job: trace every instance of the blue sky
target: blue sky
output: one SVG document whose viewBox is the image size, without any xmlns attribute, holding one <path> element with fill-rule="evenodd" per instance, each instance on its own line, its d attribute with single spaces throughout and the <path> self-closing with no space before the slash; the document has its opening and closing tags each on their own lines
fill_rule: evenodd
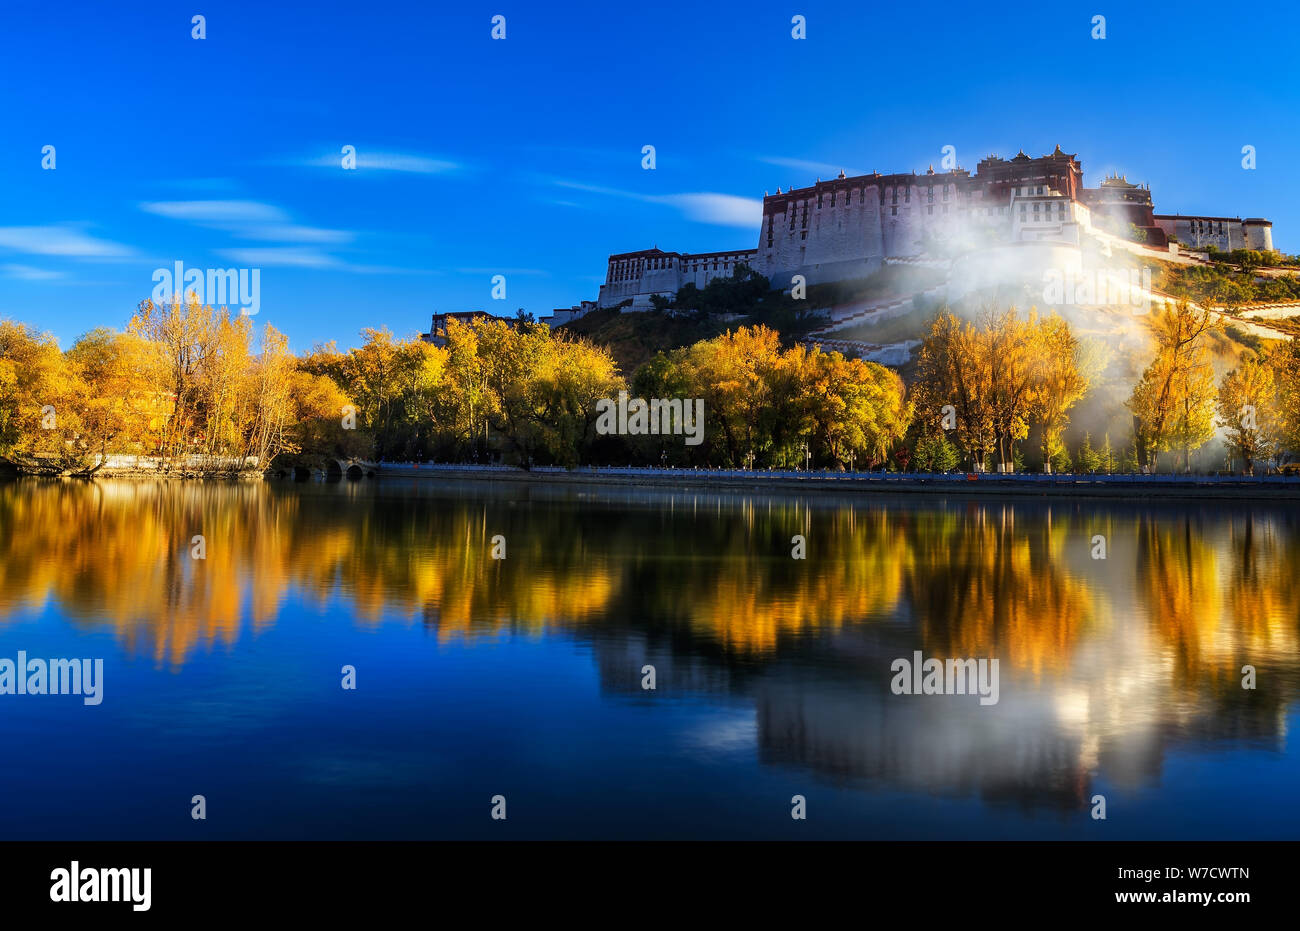
<svg viewBox="0 0 1300 931">
<path fill-rule="evenodd" d="M 489 3 L 315 2 L 66 3 L 8 0 L 0 17 L 0 178 L 0 315 L 36 323 L 67 344 L 95 325 L 123 326 L 161 268 L 259 268 L 262 321 L 284 330 L 297 350 L 328 340 L 354 346 L 362 326 L 386 326 L 400 335 L 426 330 L 432 311 L 474 309 L 544 313 L 596 296 L 608 253 L 651 247 L 697 252 L 755 246 L 762 193 L 846 171 L 924 170 L 950 144 L 968 170 L 985 154 L 1046 153 L 1056 144 L 1079 155 L 1090 187 L 1112 170 L 1151 186 L 1157 211 L 1269 217 L 1278 249 L 1300 252 L 1300 218 L 1292 170 L 1300 142 L 1300 88 L 1294 76 L 1300 4 L 1255 2 L 1246 16 L 1225 5 L 1094 2 L 898 5 L 847 2 L 590 4 L 507 0 Z M 491 300 L 492 275 L 506 275 L 506 301 Z M 807 40 L 791 39 L 791 16 L 806 16 Z M 489 38 L 494 13 L 506 16 L 506 40 Z M 1094 14 L 1106 15 L 1106 40 L 1090 38 Z M 358 170 L 340 167 L 344 145 L 357 148 Z M 641 169 L 643 145 L 656 146 L 657 169 Z M 206 16 L 206 40 L 191 38 L 193 14 Z M 1256 146 L 1257 169 L 1241 168 L 1243 145 Z M 45 145 L 55 145 L 56 170 L 40 167 Z"/>
</svg>

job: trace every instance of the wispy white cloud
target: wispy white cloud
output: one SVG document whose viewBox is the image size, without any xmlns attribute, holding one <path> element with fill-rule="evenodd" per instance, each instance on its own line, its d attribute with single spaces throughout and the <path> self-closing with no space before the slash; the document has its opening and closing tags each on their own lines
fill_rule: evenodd
<svg viewBox="0 0 1300 931">
<path fill-rule="evenodd" d="M 362 146 L 356 146 L 355 157 L 356 171 L 370 170 L 431 175 L 458 171 L 465 167 L 462 163 L 423 154 L 372 150 Z M 338 154 L 331 153 L 291 160 L 284 163 L 297 166 L 342 169 L 344 155 L 340 148 Z"/>
<path fill-rule="evenodd" d="M 360 264 L 336 254 L 344 247 L 353 245 L 360 235 L 351 230 L 318 227 L 296 222 L 289 211 L 275 204 L 253 200 L 148 201 L 139 207 L 148 213 L 205 228 L 225 231 L 234 241 L 214 250 L 218 255 L 251 266 L 328 270 L 364 274 L 392 273 L 425 274 L 429 270 Z"/>
<path fill-rule="evenodd" d="M 553 183 L 558 186 L 570 189 L 610 196 L 623 197 L 645 201 L 651 201 L 655 198 L 651 195 L 646 195 L 580 182 L 570 181 L 563 179 L 552 179 Z"/>
<path fill-rule="evenodd" d="M 664 196 L 658 200 L 682 211 L 689 218 L 703 223 L 757 229 L 762 219 L 762 202 L 755 199 L 717 193 L 689 193 Z"/>
<path fill-rule="evenodd" d="M 139 207 L 146 212 L 173 219 L 196 223 L 224 226 L 232 224 L 265 223 L 287 223 L 289 219 L 286 213 L 275 205 L 249 200 L 196 200 L 186 201 L 144 202 Z"/>
<path fill-rule="evenodd" d="M 519 145 L 520 150 L 547 156 L 560 156 L 569 164 L 578 161 L 608 165 L 631 164 L 639 164 L 643 157 L 640 144 L 628 148 L 600 147 L 577 145 L 527 144 Z M 678 152 L 673 155 L 674 164 L 682 166 L 687 160 Z"/>
<path fill-rule="evenodd" d="M 134 255 L 134 251 L 128 246 L 91 236 L 72 226 L 48 225 L 46 226 L 0 227 L 0 247 L 28 254 L 93 259 L 125 258 Z"/>
<path fill-rule="evenodd" d="M 249 267 L 270 268 L 274 267 L 340 271 L 359 274 L 436 274 L 433 270 L 403 268 L 383 265 L 367 265 L 354 263 L 311 246 L 270 246 L 234 248 L 217 250 L 217 254 Z"/>
<path fill-rule="evenodd" d="M 140 205 L 141 209 L 152 214 L 229 232 L 240 238 L 295 244 L 341 244 L 350 242 L 356 237 L 352 231 L 322 228 L 293 223 L 288 213 L 280 207 L 268 203 L 245 200 L 188 201 L 147 202 Z"/>
<path fill-rule="evenodd" d="M 0 272 L 7 277 L 23 280 L 29 280 L 33 281 L 57 279 L 63 277 L 63 273 L 56 271 L 19 264 L 6 264 L 0 267 Z"/>
<path fill-rule="evenodd" d="M 760 200 L 713 192 L 684 193 L 661 195 L 650 195 L 555 178 L 554 183 L 561 187 L 607 196 L 623 198 L 668 206 L 679 211 L 691 220 L 714 225 L 756 228 L 762 217 L 762 204 Z"/>
<path fill-rule="evenodd" d="M 252 239 L 291 243 L 309 243 L 326 245 L 350 243 L 357 236 L 353 231 L 329 229 L 295 224 L 277 224 L 269 226 L 244 230 L 241 235 Z"/>
<path fill-rule="evenodd" d="M 455 269 L 458 273 L 467 274 L 482 274 L 486 275 L 499 274 L 525 276 L 538 276 L 549 277 L 550 272 L 540 269 L 503 267 L 505 268 L 477 267 L 464 267 Z"/>
<path fill-rule="evenodd" d="M 842 169 L 849 177 L 869 174 L 866 170 L 854 167 L 793 158 L 758 156 L 757 160 L 764 163 L 793 169 L 811 174 L 824 180 L 836 177 Z M 796 186 L 802 186 L 812 182 L 798 179 L 790 179 L 797 182 Z"/>
<path fill-rule="evenodd" d="M 278 246 L 258 248 L 239 248 L 218 250 L 218 254 L 249 266 L 313 268 L 320 269 L 345 267 L 346 263 L 334 256 L 313 248 L 298 246 Z"/>
</svg>

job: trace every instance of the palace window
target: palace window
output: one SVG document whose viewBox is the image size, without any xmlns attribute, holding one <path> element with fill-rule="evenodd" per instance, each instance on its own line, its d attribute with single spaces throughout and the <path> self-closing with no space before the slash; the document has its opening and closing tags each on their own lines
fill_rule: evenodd
<svg viewBox="0 0 1300 931">
<path fill-rule="evenodd" d="M 897 208 L 898 207 L 895 206 L 891 207 L 891 215 L 893 216 L 897 216 Z"/>
</svg>

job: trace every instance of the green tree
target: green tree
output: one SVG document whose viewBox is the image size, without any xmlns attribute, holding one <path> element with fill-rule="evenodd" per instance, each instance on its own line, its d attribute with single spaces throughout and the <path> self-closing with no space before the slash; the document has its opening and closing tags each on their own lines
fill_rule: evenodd
<svg viewBox="0 0 1300 931">
<path fill-rule="evenodd" d="M 1090 433 L 1086 433 L 1078 452 L 1077 457 L 1079 469 L 1084 472 L 1094 475 L 1102 466 L 1102 455 L 1092 447 Z"/>
<path fill-rule="evenodd" d="M 1099 466 L 1105 473 L 1110 474 L 1116 471 L 1117 463 L 1117 459 L 1111 445 L 1111 441 L 1108 432 L 1104 437 L 1104 443 L 1098 455 L 1100 464 Z"/>
</svg>

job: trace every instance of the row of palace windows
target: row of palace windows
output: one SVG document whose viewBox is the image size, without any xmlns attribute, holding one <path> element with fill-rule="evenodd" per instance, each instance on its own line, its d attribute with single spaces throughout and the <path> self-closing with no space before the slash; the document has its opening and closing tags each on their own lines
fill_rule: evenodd
<svg viewBox="0 0 1300 931">
<path fill-rule="evenodd" d="M 893 203 L 897 203 L 898 189 L 892 188 L 886 188 L 886 194 L 891 196 Z M 942 188 L 943 199 L 947 200 L 950 196 L 952 185 L 946 183 Z M 866 188 L 857 189 L 859 205 L 865 203 Z M 849 206 L 852 202 L 853 190 L 848 190 L 846 195 L 844 203 Z M 830 207 L 836 206 L 837 193 L 833 190 L 830 195 Z M 906 202 L 910 202 L 911 187 L 903 187 Z M 928 185 L 926 191 L 932 201 L 934 193 L 934 185 Z M 823 194 L 818 194 L 817 207 L 821 208 L 823 204 Z"/>
<path fill-rule="evenodd" d="M 672 258 L 657 258 L 635 263 L 621 263 L 613 268 L 610 280 L 615 282 L 636 280 L 647 270 L 673 268 Z M 740 261 L 741 257 L 735 256 L 719 260 L 696 262 L 682 262 L 681 269 L 688 273 L 730 270 L 735 262 Z"/>
<path fill-rule="evenodd" d="M 1000 215 L 1006 215 L 1007 207 L 998 207 L 996 208 L 983 208 L 983 215 L 987 216 Z M 773 245 L 773 237 L 774 219 L 769 217 L 767 240 L 768 247 Z M 1064 220 L 1066 213 L 1065 203 L 1063 201 L 1057 204 L 1058 219 Z M 1039 204 L 1034 204 L 1034 214 L 1035 220 L 1041 218 L 1040 208 Z M 1027 219 L 1027 205 L 1021 204 L 1021 219 Z M 898 206 L 890 206 L 890 216 L 898 216 Z M 927 205 L 927 215 L 934 215 L 934 205 Z M 949 214 L 949 205 L 943 203 L 941 213 Z M 806 227 L 801 233 L 801 239 L 807 239 L 807 232 Z M 789 229 L 794 230 L 793 214 Z M 1047 204 L 1047 213 L 1050 214 L 1051 207 Z M 980 208 L 973 208 L 977 214 Z"/>
<path fill-rule="evenodd" d="M 703 271 L 726 271 L 730 269 L 735 259 L 728 258 L 720 263 L 716 260 L 712 262 L 711 269 L 708 262 L 690 264 L 684 265 L 684 271 L 691 273 Z"/>
<path fill-rule="evenodd" d="M 903 203 L 910 203 L 912 188 L 905 186 L 886 188 L 885 193 L 891 200 L 891 204 L 897 204 L 899 200 L 899 192 L 903 192 Z M 843 203 L 847 206 L 853 204 L 853 195 L 856 190 L 858 205 L 865 204 L 867 188 L 846 190 Z M 820 210 L 823 206 L 836 207 L 839 193 L 831 190 L 828 205 L 824 193 L 818 193 L 815 207 Z M 942 200 L 949 200 L 954 189 L 954 185 L 946 184 L 942 188 Z M 933 202 L 935 186 L 930 184 L 926 189 L 929 202 Z M 809 208 L 809 201 L 802 201 L 795 207 L 802 207 L 802 212 L 805 217 Z M 790 227 L 794 226 L 795 209 L 786 211 L 791 218 Z"/>
<path fill-rule="evenodd" d="M 1063 202 L 1057 205 L 1059 218 L 1064 219 L 1065 213 L 1065 206 Z M 773 245 L 772 225 L 769 223 L 767 246 Z M 994 215 L 994 208 L 983 208 L 983 215 L 988 216 Z M 898 206 L 890 206 L 890 216 L 898 216 Z M 1006 207 L 997 207 L 996 211 L 997 215 L 1005 215 Z M 927 215 L 934 215 L 934 205 L 927 205 Z M 943 214 L 949 214 L 949 205 L 945 204 L 941 206 Z M 1021 205 L 1021 218 L 1025 219 L 1025 205 Z M 801 239 L 806 239 L 808 231 L 804 230 L 801 235 Z M 1035 208 L 1035 218 L 1039 217 L 1038 206 L 1036 203 Z M 978 213 L 979 208 L 972 208 Z M 793 229 L 793 223 L 790 228 Z"/>
<path fill-rule="evenodd" d="M 1065 203 L 1062 201 L 1057 203 L 1057 212 L 1058 220 L 1064 220 L 1066 212 Z M 1036 221 L 1040 219 L 1040 203 L 1036 202 L 1033 205 L 1033 217 Z M 1023 203 L 1020 206 L 1020 218 L 1023 222 L 1027 217 L 1027 205 Z M 1046 218 L 1050 220 L 1051 209 L 1051 205 L 1047 203 L 1045 210 L 1041 213 L 1046 214 Z"/>
<path fill-rule="evenodd" d="M 1049 192 L 1048 185 L 1019 185 L 1013 188 L 1013 193 L 1017 196 L 1041 195 Z M 890 198 L 891 204 L 897 204 L 899 200 L 899 192 L 903 193 L 904 203 L 910 203 L 911 186 L 901 186 L 897 187 L 886 187 L 884 194 Z M 944 200 L 949 200 L 955 186 L 950 184 L 944 184 L 941 191 Z M 926 185 L 927 200 L 932 202 L 935 192 L 935 185 Z M 867 188 L 857 189 L 859 204 L 864 203 Z M 837 201 L 837 192 L 831 191 L 829 206 L 834 207 Z M 853 189 L 846 192 L 845 204 L 852 204 Z M 817 199 L 817 207 L 822 208 L 824 195 L 819 193 Z M 807 210 L 807 201 L 803 207 Z"/>
</svg>

